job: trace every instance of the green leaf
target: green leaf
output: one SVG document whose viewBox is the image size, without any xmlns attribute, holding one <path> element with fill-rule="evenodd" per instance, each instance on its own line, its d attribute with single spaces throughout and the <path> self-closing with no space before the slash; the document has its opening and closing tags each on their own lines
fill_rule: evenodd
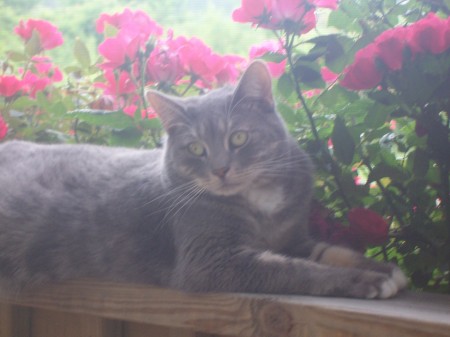
<svg viewBox="0 0 450 337">
<path fill-rule="evenodd" d="M 375 105 L 371 107 L 366 116 L 364 120 L 364 124 L 366 127 L 374 129 L 382 126 L 387 120 L 389 114 L 391 110 L 379 104 L 375 104 Z"/>
<path fill-rule="evenodd" d="M 79 110 L 72 111 L 65 115 L 69 118 L 78 119 L 86 122 L 92 125 L 99 126 L 104 126 L 117 129 L 123 129 L 134 126 L 134 122 L 133 119 L 121 111 L 89 110 L 91 109 L 81 109 Z"/>
<path fill-rule="evenodd" d="M 285 73 L 278 79 L 277 86 L 277 90 L 283 97 L 288 98 L 294 91 L 294 85 L 290 75 L 286 73 Z"/>
<path fill-rule="evenodd" d="M 299 119 L 299 117 L 293 109 L 289 106 L 285 104 L 281 103 L 280 102 L 277 106 L 278 111 L 279 111 L 287 125 L 288 125 L 289 129 L 294 129 Z"/>
<path fill-rule="evenodd" d="M 113 130 L 111 134 L 110 141 L 110 145 L 116 146 L 120 146 L 135 147 L 138 145 L 141 140 L 142 132 L 135 127 L 129 127 L 124 129 L 118 130 Z"/>
<path fill-rule="evenodd" d="M 31 98 L 28 96 L 22 96 L 18 98 L 12 103 L 12 108 L 19 110 L 23 110 L 36 105 L 36 101 Z"/>
<path fill-rule="evenodd" d="M 407 179 L 406 175 L 404 174 L 402 170 L 396 167 L 388 165 L 384 163 L 380 163 L 380 164 L 373 168 L 372 172 L 369 175 L 367 180 L 367 184 L 368 184 L 374 181 L 379 180 L 383 178 L 389 178 L 394 181 L 403 181 Z"/>
<path fill-rule="evenodd" d="M 336 117 L 333 130 L 331 137 L 333 143 L 333 147 L 334 153 L 337 159 L 344 164 L 349 165 L 352 163 L 355 151 L 355 146 L 354 141 L 342 118 Z"/>
<path fill-rule="evenodd" d="M 32 56 L 36 55 L 37 54 L 42 50 L 41 45 L 39 33 L 35 30 L 34 31 L 33 29 L 31 38 L 26 42 L 25 47 L 25 51 L 27 55 Z"/>
<path fill-rule="evenodd" d="M 279 53 L 269 52 L 268 52 L 259 58 L 267 62 L 270 62 L 279 63 L 286 59 L 287 56 Z"/>
<path fill-rule="evenodd" d="M 295 64 L 293 71 L 294 76 L 302 83 L 306 84 L 312 88 L 325 88 L 325 83 L 322 78 L 319 65 L 315 63 L 298 60 Z"/>
<path fill-rule="evenodd" d="M 90 56 L 89 51 L 83 41 L 82 41 L 78 38 L 77 38 L 74 45 L 74 50 L 73 48 L 74 55 L 80 65 L 84 68 L 88 68 L 91 64 L 91 60 Z"/>
<path fill-rule="evenodd" d="M 28 60 L 28 57 L 24 54 L 19 52 L 13 51 L 8 51 L 7 53 L 7 57 L 11 60 L 17 62 L 23 62 Z"/>
<path fill-rule="evenodd" d="M 422 177 L 426 176 L 427 172 L 428 172 L 430 159 L 428 153 L 422 149 L 418 148 L 413 152 L 409 154 L 408 159 L 412 158 L 412 166 L 413 172 L 416 177 Z"/>
</svg>

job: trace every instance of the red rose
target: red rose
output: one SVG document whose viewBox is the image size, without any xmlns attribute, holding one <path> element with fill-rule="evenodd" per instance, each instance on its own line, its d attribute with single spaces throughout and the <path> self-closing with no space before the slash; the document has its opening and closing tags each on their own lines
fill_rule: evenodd
<svg viewBox="0 0 450 337">
<path fill-rule="evenodd" d="M 370 89 L 378 85 L 382 79 L 382 75 L 376 66 L 375 59 L 378 54 L 378 47 L 374 44 L 370 44 L 356 53 L 354 62 L 344 70 L 344 77 L 340 82 L 342 86 L 352 90 L 361 90 Z"/>
<path fill-rule="evenodd" d="M 418 21 L 406 28 L 408 33 L 406 37 L 409 46 L 413 54 L 424 52 L 430 52 L 434 54 L 439 54 L 449 48 L 448 33 L 449 28 L 448 25 L 448 21 L 441 19 L 433 13 L 429 13 L 424 19 Z"/>
<path fill-rule="evenodd" d="M 361 208 L 353 208 L 347 214 L 350 225 L 349 229 L 354 240 L 366 244 L 376 245 L 383 244 L 388 238 L 388 232 L 389 226 L 385 220 L 377 213 L 369 209 Z"/>
<path fill-rule="evenodd" d="M 40 41 L 40 46 L 42 50 L 49 50 L 63 44 L 63 39 L 62 34 L 58 31 L 57 27 L 48 22 L 43 20 L 38 20 L 30 19 L 25 22 L 20 21 L 19 25 L 14 29 L 15 33 L 22 37 L 27 42 L 32 36 L 33 31 L 36 31 L 38 33 Z"/>
<path fill-rule="evenodd" d="M 6 135 L 8 131 L 8 126 L 1 115 L 0 116 L 0 140 L 7 136 Z"/>
<path fill-rule="evenodd" d="M 13 96 L 14 95 L 21 89 L 23 84 L 21 80 L 20 80 L 15 76 L 11 75 L 7 76 L 0 76 L 0 96 L 9 97 Z"/>
<path fill-rule="evenodd" d="M 387 30 L 382 33 L 376 38 L 374 42 L 377 46 L 378 55 L 390 70 L 397 70 L 401 69 L 403 61 L 403 52 L 405 45 L 405 40 L 407 32 L 406 28 L 402 27 L 398 27 L 391 29 Z"/>
</svg>

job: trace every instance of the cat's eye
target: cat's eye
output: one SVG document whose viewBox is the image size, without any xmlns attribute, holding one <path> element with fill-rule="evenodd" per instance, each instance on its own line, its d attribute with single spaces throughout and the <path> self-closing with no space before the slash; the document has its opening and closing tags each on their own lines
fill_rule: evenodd
<svg viewBox="0 0 450 337">
<path fill-rule="evenodd" d="M 188 145 L 188 150 L 194 155 L 199 157 L 205 155 L 206 151 L 203 145 L 199 142 L 193 142 Z"/>
<path fill-rule="evenodd" d="M 238 131 L 233 133 L 232 133 L 230 137 L 230 143 L 232 147 L 238 147 L 242 146 L 247 142 L 248 138 L 248 133 L 245 131 Z"/>
</svg>

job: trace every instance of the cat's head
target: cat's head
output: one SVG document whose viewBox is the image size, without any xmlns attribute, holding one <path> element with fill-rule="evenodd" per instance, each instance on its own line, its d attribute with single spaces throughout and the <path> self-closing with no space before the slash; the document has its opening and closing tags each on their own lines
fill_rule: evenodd
<svg viewBox="0 0 450 337">
<path fill-rule="evenodd" d="M 165 165 L 170 175 L 186 183 L 193 182 L 199 187 L 215 195 L 234 195 L 242 192 L 256 180 L 270 177 L 282 157 L 286 156 L 288 135 L 281 119 L 275 110 L 272 92 L 271 77 L 265 64 L 256 60 L 248 67 L 236 88 L 225 88 L 214 90 L 203 96 L 184 98 L 168 96 L 155 91 L 148 91 L 147 97 L 161 119 L 168 136 L 165 146 Z"/>
</svg>

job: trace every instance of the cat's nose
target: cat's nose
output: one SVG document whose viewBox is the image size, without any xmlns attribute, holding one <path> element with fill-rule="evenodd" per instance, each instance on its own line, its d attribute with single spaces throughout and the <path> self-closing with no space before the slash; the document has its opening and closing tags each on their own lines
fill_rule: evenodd
<svg viewBox="0 0 450 337">
<path fill-rule="evenodd" d="M 228 171 L 229 171 L 229 167 L 225 166 L 220 168 L 214 169 L 212 171 L 213 174 L 221 178 L 224 178 Z"/>
</svg>

